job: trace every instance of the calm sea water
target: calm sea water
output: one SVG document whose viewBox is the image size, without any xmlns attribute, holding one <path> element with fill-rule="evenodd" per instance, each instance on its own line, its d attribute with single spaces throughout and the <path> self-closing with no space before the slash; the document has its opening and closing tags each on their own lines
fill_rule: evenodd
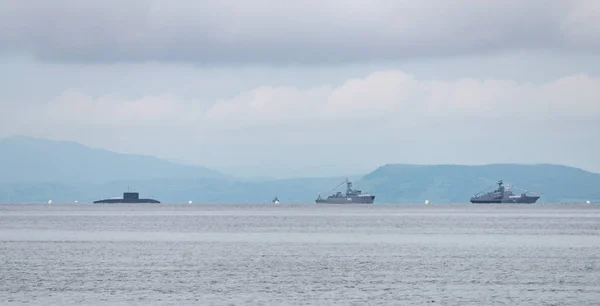
<svg viewBox="0 0 600 306">
<path fill-rule="evenodd" d="M 552 305 L 600 305 L 600 205 L 374 205 L 370 206 L 300 205 L 52 205 L 0 205 L 0 305 L 111 305 L 134 304 L 209 305 Z"/>
</svg>

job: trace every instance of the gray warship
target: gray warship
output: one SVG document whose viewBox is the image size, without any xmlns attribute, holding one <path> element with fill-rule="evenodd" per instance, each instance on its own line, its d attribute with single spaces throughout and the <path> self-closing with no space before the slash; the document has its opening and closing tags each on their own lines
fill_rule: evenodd
<svg viewBox="0 0 600 306">
<path fill-rule="evenodd" d="M 375 195 L 364 193 L 360 190 L 352 189 L 352 183 L 347 179 L 331 190 L 334 190 L 340 186 L 345 183 L 347 186 L 346 193 L 338 192 L 327 197 L 328 198 L 322 198 L 320 194 L 316 200 L 316 204 L 374 204 Z"/>
<path fill-rule="evenodd" d="M 514 203 L 531 204 L 535 203 L 541 197 L 537 195 L 528 195 L 526 191 L 516 196 L 510 189 L 506 189 L 503 184 L 501 179 L 498 183 L 498 189 L 490 192 L 481 192 L 471 197 L 470 202 L 480 204 L 507 203 Z"/>
<path fill-rule="evenodd" d="M 152 199 L 140 199 L 139 197 L 139 193 L 135 192 L 127 192 L 123 193 L 123 198 L 113 198 L 95 201 L 92 203 L 97 204 L 120 204 L 141 203 L 160 203 L 159 201 Z"/>
</svg>

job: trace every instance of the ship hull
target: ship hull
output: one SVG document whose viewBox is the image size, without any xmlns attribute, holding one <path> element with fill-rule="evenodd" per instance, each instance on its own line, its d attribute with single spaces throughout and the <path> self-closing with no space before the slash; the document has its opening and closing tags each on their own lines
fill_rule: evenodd
<svg viewBox="0 0 600 306">
<path fill-rule="evenodd" d="M 134 200 L 114 199 L 108 199 L 104 200 L 101 200 L 92 202 L 95 204 L 160 204 L 160 202 L 156 200 L 152 199 L 138 199 Z"/>
<path fill-rule="evenodd" d="M 514 198 L 492 199 L 471 199 L 470 202 L 474 204 L 532 204 L 536 203 L 539 198 L 540 197 L 534 197 L 528 196 L 526 197 Z"/>
<path fill-rule="evenodd" d="M 318 199 L 316 200 L 316 204 L 373 204 L 374 202 L 375 196 L 368 196 L 366 197 L 340 197 L 330 198 Z"/>
</svg>

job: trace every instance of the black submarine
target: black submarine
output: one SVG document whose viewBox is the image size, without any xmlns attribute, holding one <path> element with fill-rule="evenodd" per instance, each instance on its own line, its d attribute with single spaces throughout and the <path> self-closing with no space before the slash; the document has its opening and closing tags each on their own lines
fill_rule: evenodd
<svg viewBox="0 0 600 306">
<path fill-rule="evenodd" d="M 95 204 L 122 204 L 139 203 L 143 204 L 152 203 L 160 203 L 160 202 L 154 199 L 144 199 L 139 198 L 139 193 L 135 192 L 127 192 L 123 193 L 123 198 L 115 198 L 105 199 L 92 202 Z"/>
</svg>

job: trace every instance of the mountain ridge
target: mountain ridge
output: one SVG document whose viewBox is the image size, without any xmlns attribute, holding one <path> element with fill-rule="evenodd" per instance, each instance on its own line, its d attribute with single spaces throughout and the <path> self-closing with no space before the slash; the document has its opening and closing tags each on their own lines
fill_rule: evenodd
<svg viewBox="0 0 600 306">
<path fill-rule="evenodd" d="M 374 193 L 380 193 L 379 200 L 384 202 L 401 200 L 409 202 L 421 202 L 427 199 L 433 202 L 467 202 L 472 195 L 495 186 L 496 182 L 501 180 L 510 185 L 539 193 L 543 197 L 537 202 L 568 202 L 572 201 L 581 202 L 588 200 L 600 200 L 600 194 L 596 186 L 600 186 L 600 174 L 569 166 L 550 164 L 518 164 L 498 163 L 483 165 L 420 165 L 390 164 L 382 166 L 364 176 L 361 182 L 364 186 Z"/>
<path fill-rule="evenodd" d="M 203 177 L 222 178 L 230 177 L 217 171 L 204 167 L 178 164 L 150 155 L 119 153 L 100 148 L 92 148 L 76 142 L 61 140 L 51 140 L 26 136 L 11 136 L 0 140 L 0 166 L 3 170 L 0 174 L 0 182 L 70 182 L 74 181 L 97 182 L 105 182 L 115 178 L 134 179 L 161 178 L 178 178 L 182 177 L 193 178 Z"/>
<path fill-rule="evenodd" d="M 557 164 L 529 164 L 497 163 L 482 165 L 435 164 L 431 165 L 385 164 L 364 175 L 321 177 L 304 177 L 280 179 L 272 178 L 236 178 L 205 167 L 179 164 L 171 161 L 148 155 L 118 153 L 102 149 L 88 147 L 73 141 L 59 141 L 23 136 L 14 136 L 0 140 L 0 203 L 34 203 L 45 202 L 51 199 L 55 202 L 90 202 L 98 199 L 121 195 L 129 186 L 145 197 L 154 197 L 166 203 L 186 203 L 189 199 L 196 203 L 268 203 L 276 196 L 284 203 L 313 203 L 318 195 L 327 196 L 330 189 L 336 186 L 347 177 L 353 181 L 356 188 L 376 195 L 375 203 L 422 203 L 426 200 L 436 203 L 467 203 L 472 195 L 492 186 L 499 180 L 511 185 L 540 193 L 542 197 L 537 203 L 552 203 L 596 201 L 600 202 L 600 175 L 583 169 Z"/>
</svg>

